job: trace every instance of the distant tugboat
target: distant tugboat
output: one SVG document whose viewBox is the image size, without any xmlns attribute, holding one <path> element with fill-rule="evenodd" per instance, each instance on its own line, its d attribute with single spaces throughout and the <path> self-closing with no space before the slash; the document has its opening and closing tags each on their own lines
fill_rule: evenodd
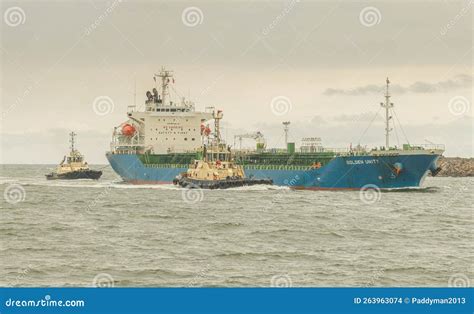
<svg viewBox="0 0 474 314">
<path fill-rule="evenodd" d="M 56 170 L 49 174 L 46 174 L 46 179 L 50 180 L 61 179 L 92 179 L 96 180 L 100 178 L 102 174 L 102 171 L 91 170 L 86 162 L 84 162 L 84 157 L 79 151 L 75 149 L 75 138 L 76 134 L 73 132 L 70 133 L 71 150 L 68 157 L 64 156 L 62 162 L 58 165 Z"/>
<path fill-rule="evenodd" d="M 222 111 L 213 112 L 213 116 L 215 123 L 215 132 L 214 137 L 210 143 L 208 138 L 208 145 L 203 146 L 201 158 L 194 161 L 186 172 L 180 174 L 173 180 L 173 184 L 188 188 L 219 189 L 223 189 L 235 187 L 258 185 L 270 185 L 274 182 L 270 179 L 264 179 L 246 178 L 242 166 L 235 164 L 233 158 L 230 148 L 220 141 L 219 120 L 223 118 Z M 206 128 L 205 134 L 210 135 L 210 129 Z"/>
</svg>

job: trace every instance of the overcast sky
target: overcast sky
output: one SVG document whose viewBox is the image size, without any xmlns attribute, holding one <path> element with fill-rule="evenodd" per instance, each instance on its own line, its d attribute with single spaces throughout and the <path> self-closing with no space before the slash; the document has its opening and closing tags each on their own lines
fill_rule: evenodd
<svg viewBox="0 0 474 314">
<path fill-rule="evenodd" d="M 290 121 L 290 139 L 298 143 L 302 137 L 319 136 L 326 147 L 348 147 L 350 143 L 374 146 L 384 144 L 383 121 L 379 109 L 386 77 L 390 77 L 397 118 L 397 132 L 391 135 L 394 144 L 406 142 L 405 135 L 411 143 L 445 143 L 447 156 L 473 157 L 472 70 L 473 44 L 472 1 L 238 1 L 63 1 L 1 1 L 1 48 L 1 163 L 58 163 L 68 148 L 68 133 L 74 129 L 78 135 L 78 147 L 90 163 L 107 163 L 104 154 L 108 150 L 112 129 L 126 119 L 126 107 L 134 103 L 134 85 L 136 80 L 138 103 L 143 103 L 145 92 L 154 87 L 152 77 L 163 65 L 175 71 L 177 93 L 195 100 L 198 109 L 213 105 L 224 111 L 225 129 L 224 134 L 231 143 L 234 134 L 258 130 L 264 133 L 270 146 L 283 146 L 282 121 Z M 92 104 L 101 96 L 114 106 L 97 108 Z"/>
</svg>

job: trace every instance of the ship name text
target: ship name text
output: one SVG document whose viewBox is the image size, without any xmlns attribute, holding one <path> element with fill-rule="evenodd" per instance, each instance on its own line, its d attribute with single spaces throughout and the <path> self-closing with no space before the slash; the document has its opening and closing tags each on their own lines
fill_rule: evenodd
<svg viewBox="0 0 474 314">
<path fill-rule="evenodd" d="M 378 164 L 379 162 L 379 160 L 377 159 L 370 159 L 362 160 L 364 159 L 359 159 L 357 160 L 346 160 L 346 164 L 349 165 L 353 165 L 374 164 Z"/>
</svg>

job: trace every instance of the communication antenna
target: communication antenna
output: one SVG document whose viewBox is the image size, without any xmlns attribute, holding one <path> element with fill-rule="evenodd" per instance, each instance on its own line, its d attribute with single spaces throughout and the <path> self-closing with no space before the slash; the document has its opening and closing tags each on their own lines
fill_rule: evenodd
<svg viewBox="0 0 474 314">
<path fill-rule="evenodd" d="M 134 89 L 134 105 L 136 108 L 136 78 L 135 76 Z"/>
<path fill-rule="evenodd" d="M 288 145 L 288 137 L 290 121 L 286 121 L 282 123 L 284 125 L 285 139 L 285 147 L 289 146 Z"/>
<path fill-rule="evenodd" d="M 381 107 L 385 108 L 385 149 L 387 150 L 389 149 L 390 133 L 392 129 L 389 124 L 392 118 L 389 113 L 389 109 L 393 108 L 394 104 L 390 102 L 389 86 L 390 82 L 388 77 L 387 76 L 386 83 L 385 103 L 380 103 Z"/>
</svg>

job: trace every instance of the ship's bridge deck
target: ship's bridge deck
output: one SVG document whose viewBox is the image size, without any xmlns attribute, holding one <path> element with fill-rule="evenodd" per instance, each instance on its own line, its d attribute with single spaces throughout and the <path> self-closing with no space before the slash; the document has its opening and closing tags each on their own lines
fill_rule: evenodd
<svg viewBox="0 0 474 314">
<path fill-rule="evenodd" d="M 158 112 L 162 113 L 173 112 L 195 112 L 195 110 L 194 106 L 188 106 L 184 105 L 180 106 L 148 106 L 145 110 L 134 105 L 127 107 L 127 113 L 142 112 Z"/>
</svg>

